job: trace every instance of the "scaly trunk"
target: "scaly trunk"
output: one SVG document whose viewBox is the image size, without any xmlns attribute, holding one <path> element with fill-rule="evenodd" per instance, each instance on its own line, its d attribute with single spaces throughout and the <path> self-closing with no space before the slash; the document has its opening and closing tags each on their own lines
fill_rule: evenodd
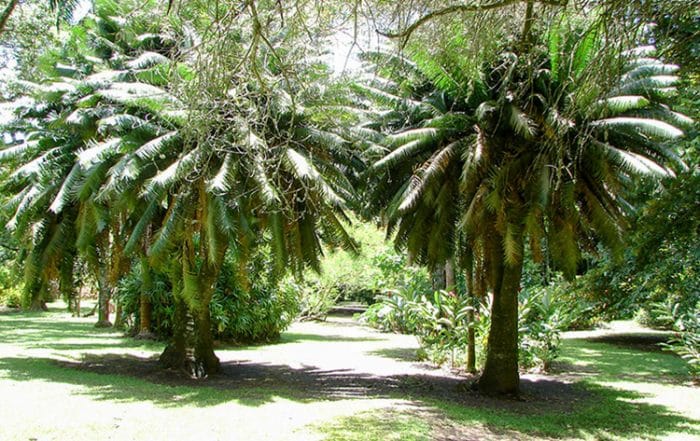
<svg viewBox="0 0 700 441">
<path fill-rule="evenodd" d="M 170 369 L 183 370 L 190 374 L 188 366 L 187 341 L 187 331 L 188 319 L 186 302 L 179 296 L 175 296 L 174 301 L 173 334 L 172 339 L 159 358 L 159 361 L 162 366 Z"/>
<path fill-rule="evenodd" d="M 443 290 L 446 288 L 446 284 L 445 269 L 443 266 L 438 266 L 433 268 L 431 277 L 432 281 L 432 288 L 434 291 Z"/>
<path fill-rule="evenodd" d="M 124 322 L 121 302 L 117 300 L 115 300 L 115 318 L 114 327 L 117 329 L 123 329 L 124 327 Z"/>
<path fill-rule="evenodd" d="M 200 304 L 200 309 L 196 312 L 195 319 L 196 335 L 194 352 L 195 362 L 195 375 L 200 378 L 213 374 L 218 373 L 220 369 L 220 362 L 214 351 L 213 337 L 212 333 L 210 312 L 209 307 L 211 295 L 208 295 L 209 300 Z"/>
<path fill-rule="evenodd" d="M 522 237 L 518 237 L 518 257 L 515 262 L 508 264 L 504 261 L 501 247 L 495 247 L 491 254 L 492 268 L 494 275 L 493 297 L 491 317 L 491 326 L 488 338 L 486 360 L 483 372 L 479 380 L 479 390 L 483 393 L 491 395 L 517 395 L 519 391 L 518 350 L 518 295 L 522 271 L 522 252 L 523 248 Z"/>
<path fill-rule="evenodd" d="M 187 370 L 187 327 L 188 323 L 187 308 L 185 300 L 182 296 L 182 274 L 180 265 L 174 264 L 171 269 L 170 277 L 172 288 L 174 308 L 173 325 L 173 336 L 171 341 L 159 358 L 160 364 L 167 368 L 182 370 Z"/>
<path fill-rule="evenodd" d="M 108 271 L 107 265 L 100 259 L 98 271 L 98 321 L 95 326 L 98 327 L 111 327 L 112 325 L 109 319 L 109 307 L 110 293 Z"/>
<path fill-rule="evenodd" d="M 446 261 L 444 268 L 445 280 L 445 289 L 448 291 L 456 291 L 456 281 L 454 267 L 454 260 L 455 259 L 451 258 Z"/>
<path fill-rule="evenodd" d="M 152 280 L 150 268 L 147 257 L 143 255 L 140 260 L 141 268 L 141 274 L 142 280 L 140 297 L 139 320 L 139 331 L 138 338 L 145 339 L 153 338 L 153 334 L 151 332 L 151 327 L 152 305 L 150 301 L 150 295 L 152 288 Z"/>
<path fill-rule="evenodd" d="M 29 308 L 30 311 L 48 311 L 48 308 L 46 302 L 43 297 L 41 290 L 37 296 L 32 298 Z"/>
</svg>

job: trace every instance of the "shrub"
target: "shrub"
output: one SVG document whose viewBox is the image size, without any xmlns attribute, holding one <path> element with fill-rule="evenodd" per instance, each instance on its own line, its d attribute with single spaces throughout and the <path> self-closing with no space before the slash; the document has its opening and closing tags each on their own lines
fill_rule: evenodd
<svg viewBox="0 0 700 441">
<path fill-rule="evenodd" d="M 520 337 L 519 360 L 521 367 L 527 368 L 536 366 L 545 371 L 549 370 L 552 361 L 558 357 L 559 353 L 561 332 L 569 328 L 570 324 L 581 314 L 583 308 L 580 304 L 568 302 L 557 295 L 561 293 L 561 283 L 545 287 L 541 287 L 521 292 L 519 308 L 519 325 Z"/>
<path fill-rule="evenodd" d="M 0 266 L 0 304 L 8 307 L 17 308 L 22 307 L 23 289 L 19 277 L 13 269 L 8 265 Z"/>
<path fill-rule="evenodd" d="M 673 323 L 674 336 L 667 343 L 662 343 L 662 347 L 666 350 L 671 351 L 677 354 L 687 362 L 689 372 L 695 382 L 700 382 L 700 302 L 695 305 L 694 311 L 684 311 L 679 304 L 670 305 L 666 304 L 657 304 L 655 309 L 658 316 Z"/>
<path fill-rule="evenodd" d="M 274 341 L 280 334 L 296 317 L 299 312 L 298 294 L 294 286 L 278 282 L 263 275 L 268 273 L 264 269 L 269 263 L 265 254 L 261 253 L 248 263 L 244 271 L 255 276 L 249 278 L 251 283 L 243 283 L 238 275 L 239 269 L 233 255 L 227 255 L 210 304 L 210 309 L 214 338 L 239 343 L 254 343 Z M 152 288 L 148 294 L 152 307 L 152 332 L 162 339 L 172 335 L 174 307 L 170 283 L 164 274 L 152 273 Z M 141 288 L 142 280 L 139 265 L 133 265 L 129 274 L 121 280 L 117 288 L 116 296 L 121 303 L 125 321 L 133 333 L 138 331 Z"/>
<path fill-rule="evenodd" d="M 464 365 L 469 325 L 467 313 L 473 308 L 475 315 L 474 327 L 476 336 L 477 358 L 479 365 L 483 365 L 491 318 L 490 296 L 479 305 L 471 306 L 468 298 L 444 291 L 438 291 L 429 296 L 410 288 L 404 288 L 383 296 L 381 302 L 371 306 L 361 317 L 361 321 L 371 326 L 387 331 L 407 333 L 416 335 L 421 345 L 421 356 L 440 366 L 449 361 L 454 368 Z M 522 368 L 538 367 L 544 371 L 548 370 L 553 360 L 559 355 L 560 335 L 579 314 L 582 307 L 573 306 L 557 296 L 561 292 L 557 284 L 547 287 L 532 288 L 521 292 L 519 306 L 519 363 Z"/>
<path fill-rule="evenodd" d="M 18 308 L 22 306 L 23 287 L 19 286 L 4 288 L 0 288 L 0 304 L 12 308 Z"/>
</svg>

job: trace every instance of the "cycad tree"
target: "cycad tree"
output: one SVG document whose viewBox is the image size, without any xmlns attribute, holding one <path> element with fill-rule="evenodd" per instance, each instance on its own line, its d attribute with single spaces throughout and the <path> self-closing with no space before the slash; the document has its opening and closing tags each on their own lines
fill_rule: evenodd
<svg viewBox="0 0 700 441">
<path fill-rule="evenodd" d="M 469 71 L 418 56 L 418 68 L 433 81 L 427 95 L 418 88 L 409 89 L 412 96 L 393 96 L 392 101 L 429 111 L 418 120 L 405 119 L 407 127 L 390 132 L 387 146 L 391 151 L 375 162 L 378 195 L 384 195 L 390 227 L 395 229 L 395 242 L 428 263 L 439 263 L 458 245 L 465 264 L 475 257 L 482 259 L 488 287 L 493 297 L 491 327 L 484 370 L 478 383 L 481 390 L 488 393 L 517 393 L 519 381 L 517 361 L 517 301 L 526 242 L 537 259 L 545 243 L 557 267 L 568 277 L 574 276 L 582 247 L 592 247 L 599 242 L 620 251 L 625 217 L 624 189 L 640 174 L 661 176 L 672 174 L 671 167 L 682 167 L 666 142 L 680 136 L 688 119 L 671 111 L 663 102 L 671 95 L 676 67 L 651 58 L 652 48 L 638 48 L 623 55 L 624 65 L 609 87 L 594 75 L 595 60 L 603 55 L 602 40 L 595 28 L 574 37 L 555 27 L 542 45 L 529 50 L 503 51 L 499 58 L 485 67 Z"/>
<path fill-rule="evenodd" d="M 121 21 L 111 14 L 97 22 L 100 32 L 93 41 L 94 51 L 111 62 L 108 68 L 80 80 L 87 89 L 78 101 L 80 105 L 56 124 L 61 129 L 73 120 L 80 127 L 91 127 L 79 146 L 70 147 L 66 167 L 56 173 L 62 180 L 50 199 L 53 213 L 62 213 L 65 207 L 77 205 L 78 249 L 98 263 L 110 260 L 113 267 L 121 267 L 122 257 L 143 250 L 150 266 L 169 273 L 175 301 L 175 337 L 161 358 L 168 367 L 189 368 L 188 321 L 194 322 L 194 372 L 200 375 L 217 371 L 219 362 L 214 353 L 209 314 L 209 304 L 227 252 L 234 253 L 244 269 L 247 256 L 260 244 L 268 244 L 275 264 L 270 273 L 276 277 L 290 269 L 299 275 L 306 266 L 318 269 L 322 242 L 355 250 L 356 245 L 344 229 L 346 203 L 353 198 L 353 188 L 345 172 L 353 167 L 350 143 L 332 131 L 315 106 L 325 100 L 321 92 L 303 85 L 316 70 L 291 53 L 285 62 L 273 36 L 261 36 L 256 7 L 251 2 L 248 16 L 231 16 L 254 31 L 253 41 L 265 41 L 264 48 L 255 44 L 246 52 L 248 41 L 236 31 L 222 36 L 227 45 L 201 44 L 194 51 L 167 49 L 168 44 L 183 44 L 198 40 L 195 29 L 183 24 L 181 37 L 164 34 L 136 34 L 133 27 L 120 31 Z M 231 63 L 215 70 L 196 64 L 198 58 L 211 60 L 210 50 L 223 50 L 231 54 L 219 54 Z M 165 48 L 146 52 L 119 45 L 120 39 Z M 38 208 L 36 222 L 42 222 L 46 216 Z M 125 239 L 123 250 L 117 246 L 121 237 Z M 98 277 L 105 280 L 109 273 L 102 271 Z M 241 64 L 240 54 L 250 57 Z"/>
<path fill-rule="evenodd" d="M 46 72 L 46 80 L 41 84 L 26 83 L 31 99 L 24 97 L 17 101 L 17 121 L 5 127 L 7 131 L 19 132 L 25 141 L 2 152 L 3 160 L 13 162 L 16 170 L 5 187 L 18 193 L 13 202 L 14 216 L 8 225 L 20 235 L 31 234 L 33 239 L 24 243 L 31 245 L 26 268 L 27 288 L 34 304 L 39 302 L 41 289 L 59 268 L 61 285 L 68 294 L 74 291 L 72 280 L 73 263 L 78 250 L 94 270 L 100 293 L 99 324 L 108 325 L 107 303 L 110 288 L 126 265 L 120 253 L 120 213 L 111 211 L 106 199 L 97 199 L 97 191 L 110 165 L 105 150 L 131 147 L 161 129 L 152 124 L 138 124 L 142 119 L 132 113 L 136 110 L 106 98 L 114 89 L 141 78 L 152 80 L 162 78 L 162 65 L 167 59 L 152 43 L 158 25 L 151 20 L 135 20 L 127 33 L 115 15 L 120 11 L 112 2 L 101 2 L 95 15 L 87 17 L 81 26 L 73 30 L 63 48 L 47 55 L 47 59 L 56 60 Z M 161 45 L 161 52 L 168 53 L 168 45 Z"/>
</svg>

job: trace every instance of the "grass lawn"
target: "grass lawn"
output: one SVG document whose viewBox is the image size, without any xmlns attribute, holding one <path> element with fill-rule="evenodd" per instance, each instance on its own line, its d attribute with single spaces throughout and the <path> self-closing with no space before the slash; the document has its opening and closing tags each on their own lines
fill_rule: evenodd
<svg viewBox="0 0 700 441">
<path fill-rule="evenodd" d="M 439 372 L 424 376 L 408 371 L 404 376 L 393 373 L 360 374 L 342 369 L 343 353 L 365 368 L 374 361 L 387 372 L 397 366 L 410 366 L 401 338 L 334 324 L 292 329 L 277 345 L 239 348 L 225 347 L 218 351 L 223 360 L 234 360 L 220 377 L 201 381 L 167 381 L 169 373 L 157 372 L 153 359 L 162 349 L 164 344 L 125 339 L 117 332 L 92 328 L 94 318 L 76 319 L 55 308 L 48 313 L 1 313 L 0 322 L 0 440 L 180 440 L 257 440 L 264 439 L 297 440 L 570 439 L 633 440 L 700 439 L 700 389 L 690 384 L 682 360 L 668 353 L 578 339 L 564 339 L 563 354 L 551 376 L 524 375 L 521 401 L 504 401 L 479 397 L 456 378 L 442 380 Z M 289 359 L 300 364 L 292 369 Z M 326 361 L 331 368 L 320 369 Z"/>
</svg>

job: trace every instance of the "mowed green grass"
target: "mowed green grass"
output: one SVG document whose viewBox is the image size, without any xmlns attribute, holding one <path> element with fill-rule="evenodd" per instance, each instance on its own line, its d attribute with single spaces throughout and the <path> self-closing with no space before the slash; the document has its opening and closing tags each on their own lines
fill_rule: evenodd
<svg viewBox="0 0 700 441">
<path fill-rule="evenodd" d="M 452 437 L 456 439 L 569 439 L 634 440 L 700 439 L 700 390 L 690 384 L 682 360 L 670 354 L 578 340 L 566 340 L 556 374 L 539 380 L 564 385 L 561 396 L 543 402 L 536 394 L 516 403 L 473 398 L 462 403 L 394 396 L 331 398 L 300 388 L 253 386 L 233 389 L 211 387 L 204 383 L 173 386 L 156 383 L 134 375 L 104 374 L 68 367 L 88 354 L 148 358 L 159 354 L 164 344 L 123 338 L 119 332 L 92 328 L 94 318 L 76 319 L 56 309 L 48 313 L 0 313 L 0 440 L 90 440 L 101 439 L 124 440 L 236 440 L 240 439 L 311 440 L 426 440 Z M 278 350 L 290 350 L 303 342 L 292 333 L 280 343 Z M 303 339 L 314 343 L 324 337 Z M 345 344 L 340 339 L 332 344 Z"/>
</svg>

